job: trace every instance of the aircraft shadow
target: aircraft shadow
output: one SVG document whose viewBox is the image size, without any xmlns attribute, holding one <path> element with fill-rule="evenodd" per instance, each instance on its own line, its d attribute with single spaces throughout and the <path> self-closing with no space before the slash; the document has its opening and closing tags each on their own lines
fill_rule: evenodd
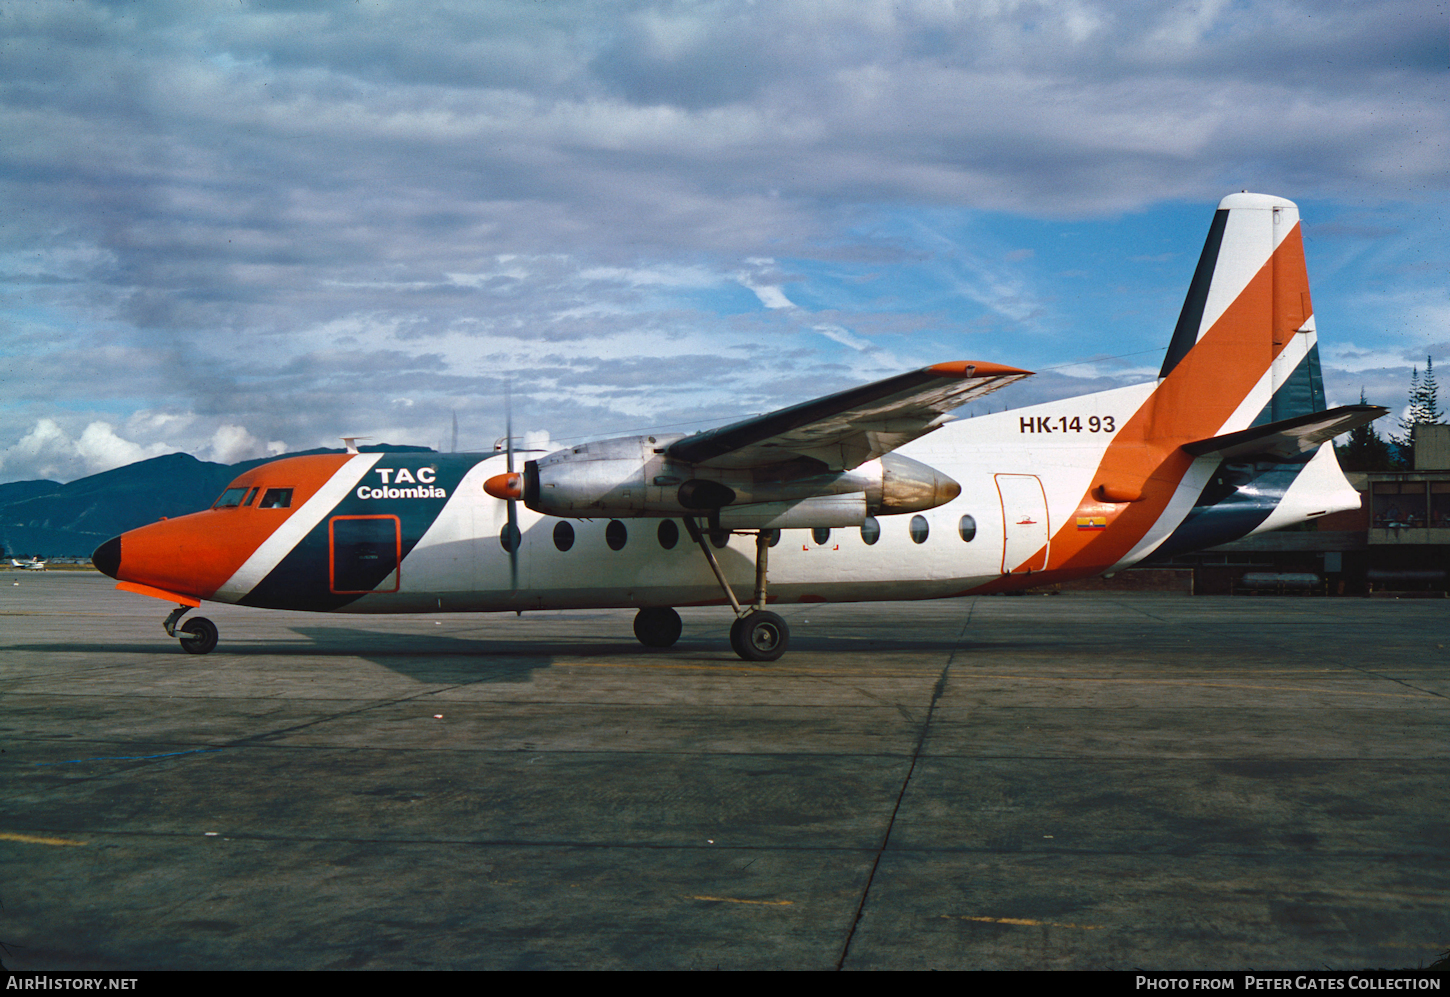
<svg viewBox="0 0 1450 997">
<path fill-rule="evenodd" d="M 665 663 L 676 660 L 737 666 L 743 664 L 729 648 L 724 626 L 719 634 L 687 637 L 669 649 L 648 650 L 635 641 L 585 636 L 568 640 L 523 637 L 508 640 L 424 634 L 392 634 L 337 626 L 291 627 L 291 631 L 305 641 L 252 641 L 229 644 L 224 637 L 214 654 L 239 657 L 356 657 L 425 684 L 524 683 L 535 671 L 552 667 L 559 658 L 632 659 Z M 884 634 L 879 637 L 842 636 L 815 632 L 793 635 L 791 652 L 779 663 L 788 669 L 792 654 L 868 655 L 884 653 L 939 654 L 980 646 L 976 642 L 917 638 L 902 634 Z M 174 642 L 160 636 L 157 641 L 131 644 L 61 643 L 10 645 L 12 651 L 93 655 L 153 655 L 174 650 L 177 664 L 205 664 L 211 658 L 186 655 Z"/>
</svg>

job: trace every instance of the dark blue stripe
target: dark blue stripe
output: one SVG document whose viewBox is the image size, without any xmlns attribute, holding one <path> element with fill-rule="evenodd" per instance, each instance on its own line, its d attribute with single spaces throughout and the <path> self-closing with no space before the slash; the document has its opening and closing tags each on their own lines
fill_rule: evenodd
<svg viewBox="0 0 1450 997">
<path fill-rule="evenodd" d="M 1166 377 L 1196 344 L 1208 295 L 1229 213 L 1228 209 L 1218 209 L 1212 223 L 1159 375 L 1160 379 Z"/>
<path fill-rule="evenodd" d="M 329 522 L 334 516 L 397 515 L 400 521 L 402 558 L 406 557 L 437 518 L 446 502 L 453 498 L 459 482 L 469 470 L 484 458 L 477 455 L 457 456 L 422 453 L 385 454 L 359 484 L 371 487 L 383 487 L 381 476 L 375 473 L 380 468 L 394 469 L 407 468 L 416 479 L 419 468 L 433 468 L 436 472 L 435 486 L 447 492 L 446 498 L 359 499 L 356 487 L 308 533 L 240 603 L 256 607 L 330 612 L 355 601 L 367 593 L 336 594 L 331 591 L 329 568 Z M 393 569 L 389 565 L 376 572 L 377 578 L 363 580 L 359 587 L 376 587 Z M 395 487 L 419 487 L 412 483 Z"/>
</svg>

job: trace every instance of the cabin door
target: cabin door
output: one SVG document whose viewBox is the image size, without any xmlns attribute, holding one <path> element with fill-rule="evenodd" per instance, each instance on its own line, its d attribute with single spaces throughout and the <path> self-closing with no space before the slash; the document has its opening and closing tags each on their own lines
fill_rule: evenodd
<svg viewBox="0 0 1450 997">
<path fill-rule="evenodd" d="M 1039 478 L 1034 475 L 1012 474 L 997 474 L 995 478 L 1001 501 L 1004 529 L 1002 574 L 1043 570 L 1047 562 L 1049 535 L 1049 527 L 1045 494 Z"/>
</svg>

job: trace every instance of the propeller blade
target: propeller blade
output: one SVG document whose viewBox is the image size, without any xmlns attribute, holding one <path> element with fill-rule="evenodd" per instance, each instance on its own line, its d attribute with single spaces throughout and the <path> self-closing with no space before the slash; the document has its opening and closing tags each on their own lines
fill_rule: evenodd
<svg viewBox="0 0 1450 997">
<path fill-rule="evenodd" d="M 518 526 L 515 489 L 511 489 L 511 497 L 506 499 L 507 519 L 507 531 L 509 536 L 510 592 L 518 592 L 518 549 L 521 544 L 521 536 Z M 514 475 L 511 390 L 511 382 L 506 381 L 505 390 L 506 424 L 506 469 L 511 479 L 517 480 Z"/>
</svg>

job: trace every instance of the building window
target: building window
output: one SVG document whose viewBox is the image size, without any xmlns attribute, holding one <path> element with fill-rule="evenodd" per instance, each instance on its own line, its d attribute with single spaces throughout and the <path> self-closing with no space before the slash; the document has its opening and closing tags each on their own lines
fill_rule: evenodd
<svg viewBox="0 0 1450 997">
<path fill-rule="evenodd" d="M 971 542 L 976 535 L 977 525 L 973 516 L 969 515 L 963 515 L 959 522 L 959 532 L 961 537 L 964 542 Z"/>
<path fill-rule="evenodd" d="M 873 517 L 868 516 L 863 522 L 860 528 L 861 538 L 866 545 L 873 545 L 879 540 L 881 531 L 878 521 Z"/>
<path fill-rule="evenodd" d="M 1437 528 L 1450 528 L 1450 481 L 1430 482 L 1430 526 Z"/>
<path fill-rule="evenodd" d="M 1422 481 L 1394 482 L 1374 482 L 1372 521 L 1375 527 L 1396 529 L 1407 528 L 1423 528 L 1426 524 L 1426 483 Z"/>
<path fill-rule="evenodd" d="M 929 525 L 927 520 L 921 515 L 914 515 L 910 521 L 909 528 L 910 537 L 914 543 L 921 544 L 927 540 L 929 533 Z"/>
<path fill-rule="evenodd" d="M 562 552 L 570 550 L 575 542 L 575 530 L 568 521 L 559 521 L 553 531 L 553 541 L 557 549 Z"/>
<path fill-rule="evenodd" d="M 618 520 L 611 520 L 608 524 L 605 531 L 605 538 L 609 547 L 616 551 L 620 550 L 627 544 L 627 529 L 624 523 Z"/>
</svg>

